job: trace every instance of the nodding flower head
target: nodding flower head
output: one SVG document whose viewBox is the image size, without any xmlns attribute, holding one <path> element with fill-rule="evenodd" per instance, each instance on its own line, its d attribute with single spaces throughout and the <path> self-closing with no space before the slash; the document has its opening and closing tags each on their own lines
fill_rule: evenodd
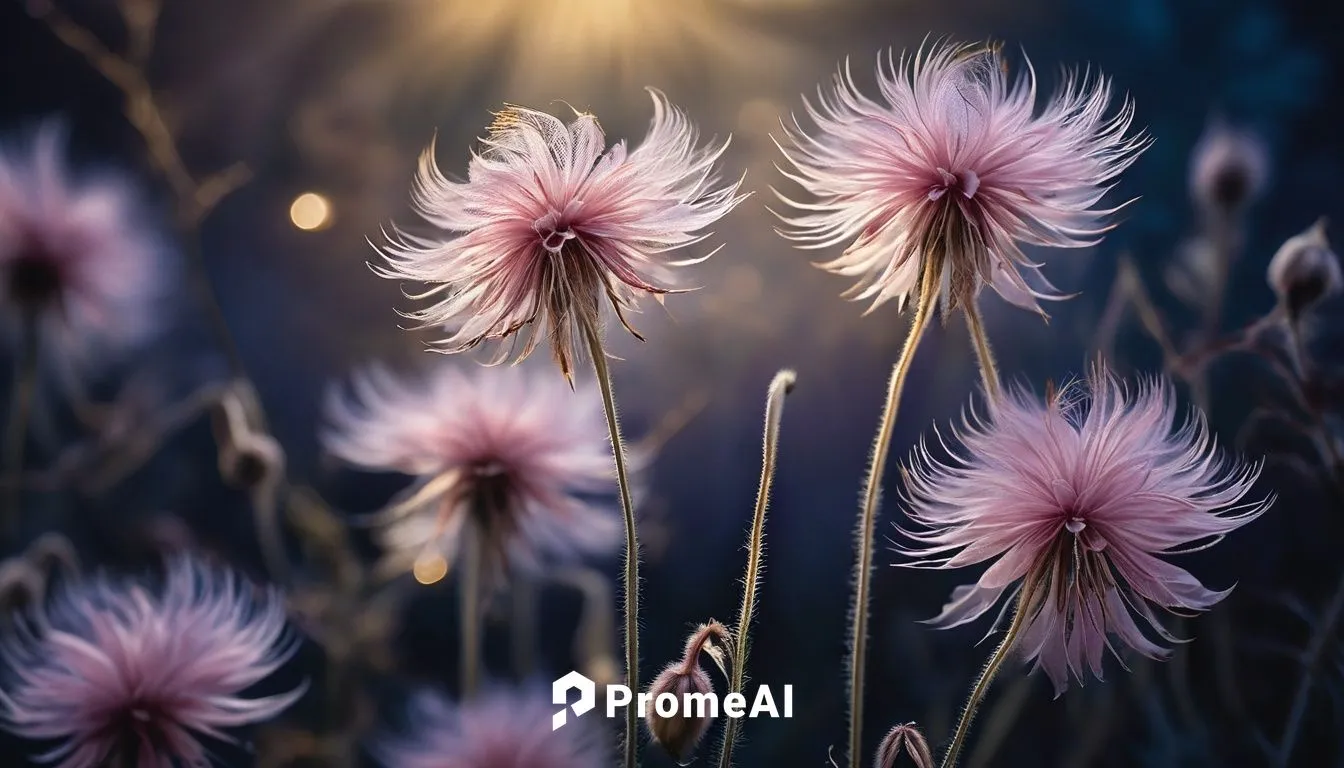
<svg viewBox="0 0 1344 768">
<path fill-rule="evenodd" d="M 67 169 L 62 153 L 63 131 L 53 122 L 40 129 L 29 147 L 12 146 L 0 151 L 0 304 L 12 325 L 28 321 L 41 334 L 42 349 L 73 364 L 130 348 L 146 340 L 159 327 L 159 305 L 167 282 L 161 246 L 149 231 L 128 183 L 109 175 L 77 178 Z"/>
<path fill-rule="evenodd" d="M 879 100 L 860 93 L 846 64 L 831 86 L 804 107 L 816 127 L 810 134 L 795 121 L 779 144 L 791 168 L 785 174 L 817 199 L 806 203 L 779 196 L 799 213 L 782 217 L 785 235 L 806 249 L 847 245 L 843 255 L 821 266 L 859 282 L 845 295 L 877 305 L 894 298 L 902 308 L 916 294 L 926 271 L 933 270 L 944 312 L 968 302 L 987 284 L 1015 305 L 1040 312 L 1038 298 L 1059 298 L 1036 273 L 1042 293 L 1022 276 L 1038 269 L 1021 251 L 1022 244 L 1069 248 L 1093 245 L 1109 227 L 1104 221 L 1118 209 L 1097 206 L 1118 175 L 1131 164 L 1149 141 L 1129 133 L 1134 107 L 1127 101 L 1110 118 L 1111 88 L 1107 78 L 1069 75 L 1053 97 L 1038 111 L 1034 71 L 1010 82 L 999 47 L 939 42 L 907 59 L 878 58 Z"/>
<path fill-rule="evenodd" d="M 1193 150 L 1190 168 L 1190 192 L 1197 204 L 1208 213 L 1223 217 L 1234 216 L 1260 196 L 1267 182 L 1270 168 L 1269 152 L 1263 140 L 1253 132 L 1232 127 L 1221 121 L 1212 121 Z"/>
<path fill-rule="evenodd" d="M 697 628 L 688 638 L 682 659 L 665 667 L 649 686 L 650 704 L 646 714 L 646 724 L 652 737 L 670 756 L 679 761 L 691 753 L 706 733 L 717 713 L 709 710 L 705 701 L 713 696 L 714 689 L 709 677 L 700 664 L 701 653 L 707 654 L 725 671 L 731 641 L 727 628 L 715 620 Z M 671 697 L 676 703 L 675 713 L 666 717 L 659 712 L 659 700 L 663 697 Z"/>
<path fill-rule="evenodd" d="M 1100 369 L 1087 382 L 1049 393 L 1043 402 L 1021 390 L 999 400 L 986 418 L 968 417 L 957 435 L 963 449 L 945 463 L 920 446 L 907 473 L 906 503 L 909 517 L 919 529 L 903 531 L 912 543 L 896 548 L 920 567 L 954 568 L 993 561 L 975 584 L 958 587 L 934 624 L 946 629 L 980 617 L 1009 595 L 1027 614 L 1015 648 L 1049 676 L 1059 694 L 1066 689 L 1071 675 L 1081 683 L 1088 672 L 1101 679 L 1103 655 L 1114 639 L 1150 658 L 1165 658 L 1167 650 L 1159 641 L 1174 642 L 1150 606 L 1186 613 L 1206 610 L 1228 593 L 1208 590 L 1191 573 L 1167 562 L 1165 557 L 1207 547 L 1262 514 L 1271 501 L 1241 504 L 1258 475 L 1258 469 L 1222 455 L 1198 414 L 1179 426 L 1174 391 L 1164 380 L 1148 380 L 1131 390 Z"/>
<path fill-rule="evenodd" d="M 297 648 L 297 640 L 286 637 L 285 604 L 278 594 L 258 589 L 225 572 L 213 570 L 188 559 L 173 562 L 159 588 L 102 577 L 68 588 L 33 622 L 2 641 L 0 652 L 9 677 L 0 698 L 4 728 L 24 738 L 59 741 L 59 745 L 37 758 L 60 768 L 93 768 L 133 754 L 139 766 L 161 766 L 179 762 L 199 767 L 210 764 L 201 737 L 231 740 L 224 730 L 274 718 L 301 697 L 304 688 L 252 699 L 242 694 L 284 664 Z"/>
<path fill-rule="evenodd" d="M 1291 317 L 1296 317 L 1309 307 L 1344 290 L 1344 278 L 1338 257 L 1331 248 L 1326 235 L 1326 222 L 1323 217 L 1307 229 L 1284 242 L 1272 258 L 1267 271 L 1268 282 Z"/>
<path fill-rule="evenodd" d="M 552 719 L 556 710 L 548 691 L 497 689 L 488 689 L 469 701 L 457 703 L 432 693 L 422 693 L 411 701 L 409 733 L 385 735 L 373 744 L 371 751 L 387 768 L 551 768 L 610 768 L 613 759 L 605 745 L 604 732 L 594 727 L 593 719 L 571 719 L 563 728 L 553 729 Z"/>
<path fill-rule="evenodd" d="M 740 183 L 720 183 L 715 166 L 727 143 L 697 146 L 697 131 L 690 121 L 660 93 L 653 90 L 654 114 L 646 139 L 632 150 L 622 140 L 609 148 L 595 116 L 577 112 L 570 123 L 538 110 L 511 106 L 498 113 L 480 152 L 472 156 L 466 181 L 452 181 L 437 168 L 433 146 L 423 155 L 412 199 L 421 215 L 448 235 L 440 239 L 395 233 L 383 251 L 386 263 L 375 270 L 384 277 L 432 284 L 419 298 L 439 297 L 434 304 L 408 314 L 426 326 L 446 326 L 449 335 L 437 343 L 442 351 L 456 352 L 526 333 L 518 361 L 528 356 L 542 338 L 549 338 L 557 362 L 568 378 L 584 345 L 584 333 L 599 323 L 604 297 L 631 333 L 625 315 L 640 294 L 662 295 L 677 290 L 673 269 L 701 259 L 671 260 L 667 255 L 708 238 L 707 229 L 745 198 L 737 193 Z M 495 359 L 501 362 L 510 352 L 503 346 Z"/>
<path fill-rule="evenodd" d="M 327 428 L 321 437 L 328 452 L 353 466 L 372 471 L 397 472 L 418 478 L 410 490 L 381 515 L 380 537 L 394 562 L 403 568 L 428 555 L 455 561 L 465 526 L 472 526 L 472 537 L 484 547 L 494 572 L 510 566 L 531 568 L 550 560 L 610 552 L 620 543 L 621 521 L 614 508 L 616 489 L 611 446 L 598 396 L 587 386 L 572 391 L 562 380 L 525 367 L 483 367 L 467 372 L 447 364 L 420 378 L 402 378 L 377 365 L 356 374 L 348 391 L 333 389 L 327 401 Z"/>
</svg>

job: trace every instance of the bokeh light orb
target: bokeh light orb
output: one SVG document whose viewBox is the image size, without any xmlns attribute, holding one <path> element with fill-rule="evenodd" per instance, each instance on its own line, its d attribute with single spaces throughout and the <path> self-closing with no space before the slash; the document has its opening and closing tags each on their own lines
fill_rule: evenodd
<svg viewBox="0 0 1344 768">
<path fill-rule="evenodd" d="M 290 207 L 290 219 L 295 227 L 304 231 L 317 231 L 325 228 L 331 223 L 332 215 L 332 208 L 328 198 L 316 192 L 305 192 L 296 197 Z"/>
</svg>

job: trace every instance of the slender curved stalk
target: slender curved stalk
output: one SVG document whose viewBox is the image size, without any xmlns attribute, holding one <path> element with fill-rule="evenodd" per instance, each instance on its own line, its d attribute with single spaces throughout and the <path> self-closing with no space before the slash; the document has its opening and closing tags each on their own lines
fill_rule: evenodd
<svg viewBox="0 0 1344 768">
<path fill-rule="evenodd" d="M 16 367 L 4 447 L 4 466 L 6 483 L 3 525 L 3 538 L 10 539 L 18 534 L 23 492 L 23 474 L 26 446 L 39 365 L 39 328 L 36 318 L 27 315 L 22 320 L 20 356 Z"/>
<path fill-rule="evenodd" d="M 972 689 L 957 725 L 952 742 L 941 763 L 939 768 L 954 768 L 976 713 L 997 673 L 1005 661 L 1035 604 L 1034 596 L 1041 579 L 1034 567 L 1026 576 L 1010 626 L 999 645 L 991 655 Z"/>
<path fill-rule="evenodd" d="M 776 465 L 778 442 L 785 398 L 793 389 L 797 376 L 792 370 L 780 370 L 773 379 L 768 390 L 763 441 L 763 461 L 752 528 L 749 541 L 747 565 L 743 582 L 743 596 L 732 649 L 733 658 L 730 692 L 741 692 L 744 684 L 751 622 L 755 612 L 756 592 L 760 582 L 764 559 L 764 530 L 772 481 Z M 727 718 L 725 726 L 719 760 L 719 768 L 729 768 L 737 734 L 738 718 Z"/>
<path fill-rule="evenodd" d="M 574 639 L 573 654 L 581 665 L 579 669 L 588 677 L 604 684 L 613 680 L 613 675 L 597 674 L 608 670 L 615 671 L 618 667 L 611 639 L 614 634 L 611 618 L 615 612 L 611 585 L 603 575 L 593 569 L 585 567 L 572 567 L 546 573 L 549 581 L 576 591 L 581 598 L 581 608 Z"/>
<path fill-rule="evenodd" d="M 857 550 L 850 640 L 851 654 L 849 674 L 849 768 L 860 768 L 863 704 L 863 673 L 866 655 L 868 608 L 878 498 L 902 391 L 915 353 L 931 316 L 937 295 L 940 270 L 931 265 L 925 267 L 916 309 L 904 347 L 893 369 L 865 486 L 864 497 L 856 538 Z"/>
<path fill-rule="evenodd" d="M 286 587 L 291 585 L 292 576 L 280 526 L 279 507 L 284 503 L 283 499 L 289 490 L 288 483 L 273 481 L 264 481 L 262 486 L 253 493 L 254 520 L 263 561 L 276 584 Z"/>
<path fill-rule="evenodd" d="M 1330 647 L 1331 639 L 1344 611 L 1344 574 L 1340 581 L 1305 654 L 1307 662 L 1293 699 L 1283 730 L 1283 735 L 1273 764 L 1278 768 L 1287 768 L 1290 764 L 1300 730 L 1306 714 L 1320 663 Z"/>
<path fill-rule="evenodd" d="M 460 641 L 460 681 L 462 697 L 467 700 L 475 695 L 481 666 L 482 627 L 482 582 L 483 568 L 482 537 L 473 522 L 463 526 L 463 542 L 458 587 Z"/>
<path fill-rule="evenodd" d="M 992 404 L 999 399 L 1001 392 L 1001 381 L 977 301 L 973 299 L 965 304 L 965 313 L 967 322 L 986 392 Z"/>
<path fill-rule="evenodd" d="M 535 665 L 535 652 L 537 636 L 537 586 L 528 578 L 519 577 L 513 583 L 510 590 L 510 603 L 512 616 L 510 624 L 512 665 L 516 679 L 525 680 L 532 678 Z"/>
<path fill-rule="evenodd" d="M 640 586 L 638 573 L 639 550 L 633 501 L 629 483 L 625 452 L 606 355 L 595 319 L 584 319 L 584 330 L 601 392 L 612 444 L 625 524 L 626 540 L 623 584 L 625 624 L 626 685 L 633 691 L 639 691 L 638 619 Z M 635 768 L 638 762 L 638 714 L 636 706 L 627 706 L 623 751 L 625 768 Z"/>
</svg>

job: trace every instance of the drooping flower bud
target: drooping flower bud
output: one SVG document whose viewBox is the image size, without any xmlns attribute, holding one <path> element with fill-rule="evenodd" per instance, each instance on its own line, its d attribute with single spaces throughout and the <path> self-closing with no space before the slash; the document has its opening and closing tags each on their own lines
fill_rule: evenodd
<svg viewBox="0 0 1344 768">
<path fill-rule="evenodd" d="M 730 642 L 727 628 L 714 620 L 699 627 L 688 639 L 683 659 L 667 666 L 649 686 L 649 708 L 645 714 L 647 727 L 654 740 L 679 762 L 693 750 L 705 734 L 716 714 L 709 702 L 714 699 L 714 688 L 708 676 L 699 664 L 700 653 L 707 653 L 723 671 L 726 651 Z"/>
<path fill-rule="evenodd" d="M 1239 213 L 1262 193 L 1269 176 L 1270 160 L 1268 151 L 1262 140 L 1252 132 L 1234 128 L 1220 121 L 1213 121 L 1208 127 L 1192 152 L 1190 171 L 1190 188 L 1192 197 L 1202 209 L 1211 214 L 1227 217 Z"/>
<path fill-rule="evenodd" d="M 250 391 L 239 386 L 226 392 L 214 409 L 212 417 L 219 447 L 219 466 L 222 477 L 228 483 L 241 489 L 252 491 L 268 486 L 283 475 L 285 466 L 285 453 L 276 440 L 254 426 L 255 397 Z"/>
<path fill-rule="evenodd" d="M 932 754 L 925 738 L 914 722 L 896 725 L 886 735 L 880 745 L 874 762 L 874 768 L 893 768 L 901 754 L 908 752 L 916 768 L 933 768 L 934 764 Z"/>
<path fill-rule="evenodd" d="M 649 692 L 651 696 L 645 722 L 653 738 L 678 762 L 694 749 L 709 728 L 712 719 L 706 706 L 695 710 L 687 705 L 689 693 L 712 697 L 713 687 L 707 674 L 696 664 L 688 668 L 680 661 L 667 666 L 650 685 Z M 675 710 L 667 703 L 660 704 L 660 699 L 674 696 Z M 660 714 L 668 711 L 675 711 L 672 715 Z"/>
<path fill-rule="evenodd" d="M 1305 309 L 1321 300 L 1337 294 L 1344 288 L 1344 279 L 1337 255 L 1332 251 L 1325 234 L 1326 220 L 1322 217 L 1308 229 L 1284 242 L 1270 261 L 1267 274 L 1268 282 L 1291 317 L 1295 318 Z"/>
</svg>

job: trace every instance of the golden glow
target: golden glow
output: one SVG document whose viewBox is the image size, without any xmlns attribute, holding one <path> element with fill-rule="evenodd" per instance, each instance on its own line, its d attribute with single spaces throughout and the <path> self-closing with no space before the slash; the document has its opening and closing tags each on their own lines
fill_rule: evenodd
<svg viewBox="0 0 1344 768">
<path fill-rule="evenodd" d="M 697 71 L 711 61 L 716 71 L 754 69 L 770 73 L 787 61 L 794 47 L 780 44 L 773 35 L 756 28 L 734 5 L 744 0 L 439 0 L 433 13 L 405 13 L 396 38 L 399 55 L 412 58 L 418 71 L 433 61 L 437 69 L 488 60 L 493 67 L 503 65 L 509 100 L 536 98 L 554 92 L 557 82 L 572 88 L 574 83 L 614 76 L 644 85 L 650 74 L 670 70 Z M 763 14 L 773 0 L 753 0 L 748 13 Z M 455 58 L 446 62 L 445 51 Z"/>
<path fill-rule="evenodd" d="M 332 212 L 331 205 L 327 198 L 320 194 L 313 192 L 305 192 L 294 199 L 290 208 L 290 218 L 296 228 L 306 231 L 314 231 L 322 229 L 330 224 Z"/>
<path fill-rule="evenodd" d="M 448 573 L 448 563 L 444 557 L 436 553 L 431 553 L 422 556 L 415 561 L 412 571 L 415 579 L 421 584 L 430 585 L 442 580 Z"/>
</svg>

